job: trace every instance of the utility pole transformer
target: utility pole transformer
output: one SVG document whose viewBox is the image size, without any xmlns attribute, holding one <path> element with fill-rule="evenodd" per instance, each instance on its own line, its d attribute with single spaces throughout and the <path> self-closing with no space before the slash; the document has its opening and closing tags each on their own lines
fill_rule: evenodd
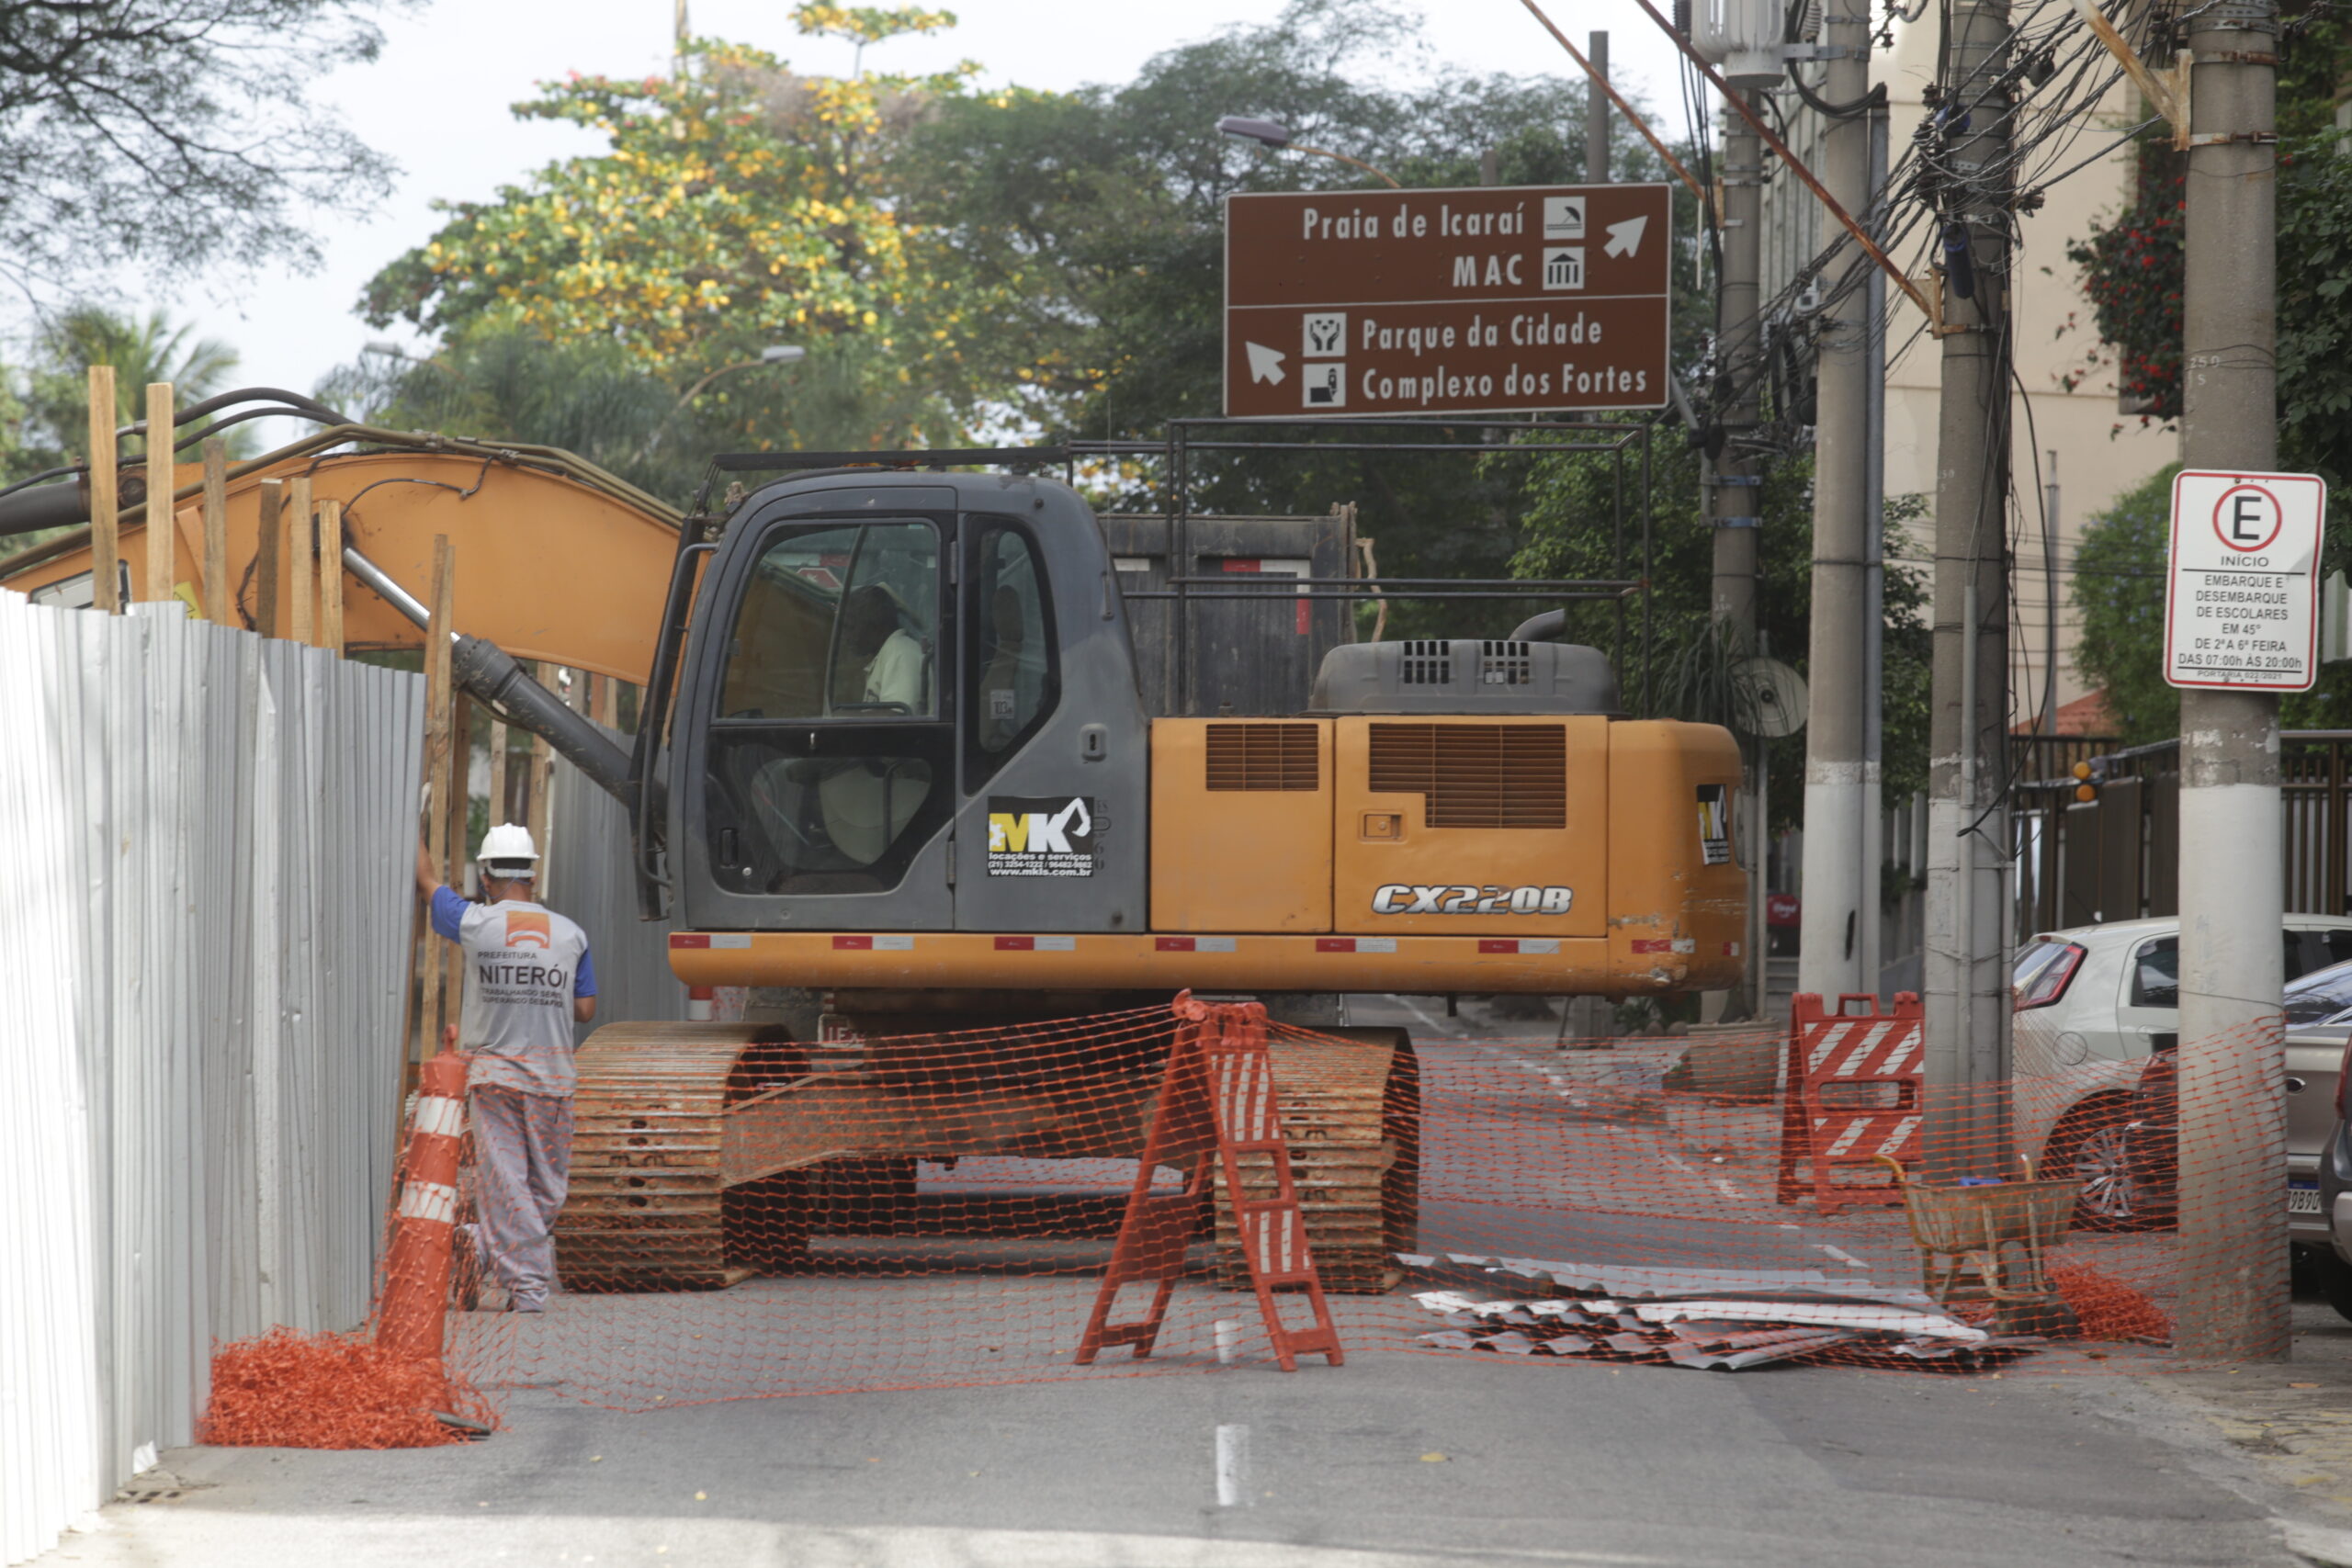
<svg viewBox="0 0 2352 1568">
<path fill-rule="evenodd" d="M 1878 991 L 1876 973 L 1865 968 L 1866 925 L 1878 918 L 1873 900 L 1866 897 L 1867 828 L 1879 811 L 1877 771 L 1868 745 L 1870 566 L 1874 513 L 1872 382 L 1877 367 L 1870 296 L 1853 269 L 1875 270 L 1857 246 L 1848 246 L 1843 276 L 1824 279 L 1841 298 L 1821 316 L 1817 355 L 1812 578 L 1799 990 L 1827 998 Z M 1821 96 L 1843 116 L 1828 118 L 1814 169 L 1829 194 L 1851 213 L 1865 213 L 1871 200 L 1871 126 L 1868 109 L 1870 20 L 1861 0 L 1831 0 L 1822 17 L 1820 40 L 1831 50 Z"/>
<path fill-rule="evenodd" d="M 1721 646 L 1735 660 L 1758 653 L 1757 604 L 1762 477 L 1748 439 L 1758 423 L 1762 344 L 1758 310 L 1760 248 L 1761 145 L 1751 126 L 1727 105 L 1723 114 L 1723 161 L 1718 215 L 1723 252 L 1716 352 L 1717 395 L 1708 471 L 1713 542 L 1712 613 Z M 1768 829 L 1765 818 L 1764 742 L 1751 739 L 1747 743 L 1751 774 L 1744 834 L 1751 896 L 1747 943 L 1751 1013 L 1762 1017 L 1768 987 L 1763 901 Z"/>
<path fill-rule="evenodd" d="M 2007 0 L 1958 0 L 1949 10 L 1946 72 L 1933 112 L 1947 126 L 1944 164 L 1960 175 L 1942 194 L 1943 335 L 1936 507 L 1929 803 L 1930 847 L 1926 919 L 1924 1157 L 1933 1174 L 2009 1176 L 2007 1086 L 2010 1065 L 2007 730 L 2007 504 L 2010 482 L 2010 326 L 2009 162 L 2013 97 L 2000 81 L 2013 44 Z"/>
<path fill-rule="evenodd" d="M 2268 693 L 2181 690 L 2179 859 L 2179 1295 L 2175 1345 L 2195 1359 L 2283 1357 L 2290 1346 L 2284 1149 L 2281 923 L 2284 908 L 2278 697 Z M 2276 468 L 2275 254 L 2275 0 L 2214 0 L 2188 26 L 2192 82 L 2185 237 L 2182 460 L 2190 468 L 2263 472 Z"/>
</svg>

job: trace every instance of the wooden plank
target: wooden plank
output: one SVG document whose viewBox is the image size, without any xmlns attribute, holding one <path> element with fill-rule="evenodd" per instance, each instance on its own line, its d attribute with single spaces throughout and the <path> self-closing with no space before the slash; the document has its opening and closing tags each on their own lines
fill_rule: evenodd
<svg viewBox="0 0 2352 1568">
<path fill-rule="evenodd" d="M 175 543 L 173 524 L 175 480 L 174 461 L 175 410 L 174 390 L 171 383 L 150 383 L 145 389 L 147 433 L 146 442 L 145 570 L 144 601 L 162 604 L 173 598 L 175 577 Z"/>
<path fill-rule="evenodd" d="M 451 672 L 447 630 L 452 617 L 454 555 L 447 536 L 435 536 L 424 657 L 426 684 L 426 722 L 423 773 L 426 793 L 425 847 L 429 863 L 438 871 L 447 865 L 447 799 L 449 780 Z M 437 1049 L 446 942 L 429 930 L 423 945 L 414 1057 L 419 1062 Z"/>
<path fill-rule="evenodd" d="M 467 887 L 466 871 L 469 860 L 469 783 L 471 704 L 466 693 L 452 689 L 449 700 L 449 755 L 447 770 L 447 883 L 462 895 Z M 462 998 L 467 979 L 466 967 L 451 948 L 446 961 L 442 998 L 444 1025 L 461 1022 Z M 448 662 L 447 638 L 441 638 L 445 669 Z"/>
<path fill-rule="evenodd" d="M 220 437 L 208 437 L 202 444 L 203 483 L 202 499 L 201 599 L 205 619 L 216 625 L 228 625 L 230 595 L 228 580 L 225 491 L 228 458 L 225 442 Z"/>
<path fill-rule="evenodd" d="M 318 502 L 318 521 L 320 542 L 320 606 L 319 644 L 341 655 L 345 651 L 343 551 L 344 546 L 343 502 L 330 499 Z"/>
<path fill-rule="evenodd" d="M 278 637 L 278 624 L 282 524 L 285 492 L 283 480 L 264 479 L 260 487 L 258 536 L 255 562 L 255 598 L 254 630 L 266 637 Z"/>
<path fill-rule="evenodd" d="M 311 478 L 306 474 L 292 478 L 288 487 L 287 514 L 288 539 L 288 638 L 305 646 L 313 643 L 315 636 L 315 534 Z"/>
<path fill-rule="evenodd" d="M 98 365 L 88 367 L 87 423 L 93 557 L 93 607 L 107 614 L 119 613 L 119 459 L 116 432 L 119 421 L 115 371 L 111 366 Z"/>
</svg>

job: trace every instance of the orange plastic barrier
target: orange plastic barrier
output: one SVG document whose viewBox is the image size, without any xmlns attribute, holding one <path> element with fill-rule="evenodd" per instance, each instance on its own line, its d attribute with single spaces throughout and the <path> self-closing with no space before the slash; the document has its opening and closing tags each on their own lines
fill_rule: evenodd
<svg viewBox="0 0 2352 1568">
<path fill-rule="evenodd" d="M 1299 1354 L 1320 1353 L 1335 1367 L 1345 1359 L 1314 1264 L 1285 1135 L 1281 1124 L 1262 1004 L 1202 1004 L 1186 992 L 1174 1004 L 1182 1024 L 1170 1052 L 1157 1108 L 1105 1277 L 1094 1301 L 1076 1359 L 1079 1365 L 1091 1365 L 1101 1349 L 1129 1345 L 1138 1360 L 1149 1357 L 1159 1334 L 1216 1170 L 1221 1169 L 1246 1269 L 1279 1366 L 1294 1372 Z M 1108 1318 L 1122 1286 L 1146 1283 L 1155 1286 L 1151 1305 L 1143 1318 L 1114 1324 Z M 1192 1169 L 1181 1193 L 1157 1196 L 1151 1191 L 1156 1170 L 1189 1157 Z M 1273 1292 L 1301 1292 L 1310 1307 L 1312 1325 L 1297 1328 L 1283 1321 Z M 1266 1160 L 1272 1195 L 1255 1197 L 1243 1181 L 1242 1156 Z"/>
<path fill-rule="evenodd" d="M 1908 1163 L 1917 1158 L 1924 1070 L 1923 1016 L 1917 995 L 1898 993 L 1892 1011 L 1882 1011 L 1876 996 L 1841 995 L 1833 1012 L 1814 994 L 1799 994 L 1792 1000 L 1778 1183 L 1779 1201 L 1791 1203 L 1810 1191 L 1818 1213 L 1826 1215 L 1848 1205 L 1901 1203 L 1903 1195 L 1876 1163 L 1882 1156 Z M 1841 1179 L 1841 1172 L 1868 1177 L 1866 1180 Z"/>
</svg>

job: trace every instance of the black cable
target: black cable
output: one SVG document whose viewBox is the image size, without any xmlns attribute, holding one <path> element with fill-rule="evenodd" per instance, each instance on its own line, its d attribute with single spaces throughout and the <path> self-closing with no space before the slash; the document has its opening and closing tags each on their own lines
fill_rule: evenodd
<svg viewBox="0 0 2352 1568">
<path fill-rule="evenodd" d="M 1798 62 L 1791 61 L 1786 64 L 1786 75 L 1803 100 L 1818 113 L 1830 119 L 1849 119 L 1886 106 L 1888 99 L 1884 83 L 1873 84 L 1862 96 L 1846 105 L 1833 105 L 1821 98 L 1804 80 Z"/>
<path fill-rule="evenodd" d="M 307 419 L 316 423 L 348 423 L 345 420 L 324 421 L 303 410 L 279 406 L 266 406 L 226 417 L 191 434 L 175 438 L 174 451 L 185 451 L 220 431 L 251 420 L 274 417 Z"/>
</svg>

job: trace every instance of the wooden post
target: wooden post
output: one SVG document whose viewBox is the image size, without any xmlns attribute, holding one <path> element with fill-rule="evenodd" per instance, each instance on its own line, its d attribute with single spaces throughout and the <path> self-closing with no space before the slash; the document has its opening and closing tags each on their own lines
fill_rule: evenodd
<svg viewBox="0 0 2352 1568">
<path fill-rule="evenodd" d="M 493 717 L 489 727 L 489 791 L 487 815 L 487 825 L 494 827 L 509 821 L 508 785 L 509 770 L 508 750 L 510 739 L 508 727 L 503 720 Z"/>
<path fill-rule="evenodd" d="M 592 716 L 596 721 L 611 728 L 617 728 L 618 714 L 617 683 L 612 677 L 600 675 L 594 678 L 594 705 Z"/>
<path fill-rule="evenodd" d="M 119 542 L 119 448 L 116 434 L 119 414 L 114 367 L 100 365 L 88 367 L 89 483 L 93 550 L 93 608 L 105 613 L 120 613 Z"/>
<path fill-rule="evenodd" d="M 147 432 L 146 449 L 145 601 L 161 604 L 174 598 L 175 558 L 174 436 L 174 390 L 171 383 L 150 383 L 145 389 Z"/>
<path fill-rule="evenodd" d="M 448 761 L 447 881 L 462 895 L 467 891 L 466 871 L 469 859 L 469 803 L 471 703 L 465 692 L 453 690 L 450 700 L 450 750 Z M 443 1024 L 460 1024 L 466 977 L 465 965 L 454 956 L 454 949 L 446 964 L 442 992 Z M 447 651 L 441 655 L 446 668 L 450 659 Z"/>
<path fill-rule="evenodd" d="M 535 734 L 531 739 L 526 821 L 540 856 L 537 890 L 540 903 L 546 903 L 549 896 L 552 853 L 549 812 L 553 752 L 546 738 Z M 560 668 L 542 661 L 534 671 L 537 679 L 552 687 L 558 681 Z"/>
<path fill-rule="evenodd" d="M 343 502 L 330 499 L 318 502 L 320 620 L 319 644 L 341 655 L 345 650 L 343 541 Z"/>
<path fill-rule="evenodd" d="M 225 502 L 227 453 L 224 440 L 210 436 L 203 442 L 201 450 L 203 466 L 201 596 L 204 618 L 216 625 L 228 624 L 229 605 Z"/>
<path fill-rule="evenodd" d="M 448 861 L 447 830 L 451 740 L 451 677 L 448 630 L 452 618 L 454 560 L 447 536 L 436 535 L 424 660 L 426 682 L 426 727 L 423 773 L 427 797 L 425 812 L 425 844 L 428 860 L 435 868 L 446 870 Z M 445 942 L 427 929 L 416 1013 L 418 1026 L 413 1058 L 420 1063 L 437 1048 Z"/>
<path fill-rule="evenodd" d="M 315 640 L 315 590 L 313 581 L 315 559 L 315 531 L 311 477 L 304 475 L 294 478 L 289 483 L 288 512 L 289 579 L 288 588 L 290 613 L 288 637 L 300 644 L 310 645 Z"/>
<path fill-rule="evenodd" d="M 255 570 L 255 630 L 265 637 L 277 637 L 280 561 L 281 516 L 284 498 L 284 481 L 267 479 L 261 483 Z"/>
</svg>

